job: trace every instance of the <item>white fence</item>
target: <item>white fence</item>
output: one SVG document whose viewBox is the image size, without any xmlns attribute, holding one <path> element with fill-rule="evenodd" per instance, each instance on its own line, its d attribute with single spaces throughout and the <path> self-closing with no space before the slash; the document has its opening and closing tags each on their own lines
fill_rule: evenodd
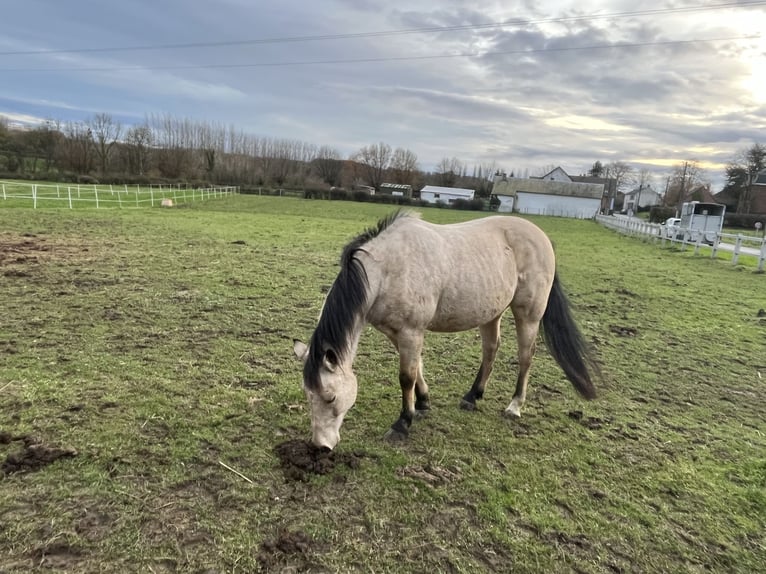
<svg viewBox="0 0 766 574">
<path fill-rule="evenodd" d="M 30 206 L 34 208 L 43 207 L 67 207 L 71 209 L 78 207 L 113 208 L 127 208 L 146 207 L 167 204 L 169 199 L 174 204 L 219 198 L 239 193 L 238 187 L 230 186 L 192 187 L 183 184 L 138 186 L 118 185 L 66 184 L 42 184 L 13 181 L 0 181 L 0 197 L 6 205 Z"/>
<path fill-rule="evenodd" d="M 664 246 L 666 242 L 678 245 L 682 251 L 693 246 L 695 255 L 699 253 L 701 248 L 705 246 L 711 248 L 711 257 L 716 258 L 721 251 L 732 252 L 732 264 L 737 265 L 741 255 L 754 256 L 757 260 L 757 270 L 763 273 L 766 260 L 766 237 L 757 237 L 739 234 L 716 233 L 712 245 L 705 242 L 705 233 L 676 226 L 668 226 L 650 223 L 638 219 L 616 216 L 596 215 L 596 221 L 609 228 L 625 234 L 648 237 L 654 241 L 659 241 Z"/>
</svg>

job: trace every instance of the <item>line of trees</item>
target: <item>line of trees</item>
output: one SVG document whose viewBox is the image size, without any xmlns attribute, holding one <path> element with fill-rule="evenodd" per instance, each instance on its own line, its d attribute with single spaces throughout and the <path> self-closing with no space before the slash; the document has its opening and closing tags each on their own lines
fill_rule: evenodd
<svg viewBox="0 0 766 574">
<path fill-rule="evenodd" d="M 326 145 L 319 146 L 298 140 L 254 136 L 230 126 L 175 117 L 169 114 L 148 116 L 141 124 L 125 127 L 108 114 L 100 113 L 80 122 L 46 121 L 32 129 L 12 129 L 0 115 L 0 175 L 54 179 L 74 178 L 122 183 L 163 180 L 255 186 L 310 188 L 342 187 L 351 190 L 362 185 L 378 188 L 385 182 L 408 184 L 418 189 L 427 184 L 475 189 L 478 197 L 490 197 L 493 174 L 500 171 L 495 163 L 471 165 L 455 157 L 444 157 L 431 172 L 421 170 L 416 153 L 408 149 L 392 147 L 383 142 L 366 145 L 345 159 L 336 148 Z M 739 151 L 726 168 L 727 181 L 723 191 L 729 202 L 729 209 L 744 213 L 749 212 L 752 201 L 752 182 L 758 172 L 766 167 L 766 147 L 757 143 L 749 148 Z M 586 175 L 612 180 L 611 193 L 651 183 L 649 170 L 636 170 L 626 162 L 614 161 L 606 164 L 596 161 Z M 674 206 L 690 191 L 705 184 L 704 172 L 695 161 L 687 161 L 675 167 L 665 183 L 665 205 Z M 542 175 L 556 166 L 542 168 Z"/>
<path fill-rule="evenodd" d="M 0 116 L 0 174 L 58 179 L 76 178 L 106 182 L 126 182 L 146 180 L 197 181 L 245 186 L 305 187 L 344 187 L 350 190 L 361 184 L 378 188 L 385 182 L 413 185 L 416 189 L 426 184 L 472 187 L 481 196 L 488 196 L 491 184 L 489 179 L 496 170 L 494 164 L 476 165 L 469 174 L 468 164 L 454 158 L 443 158 L 435 172 L 424 172 L 420 168 L 417 156 L 412 150 L 392 147 L 382 142 L 363 147 L 346 159 L 335 147 L 319 146 L 298 140 L 253 136 L 231 126 L 179 118 L 167 114 L 149 116 L 140 124 L 125 128 L 109 114 L 97 114 L 82 122 L 63 122 L 50 120 L 32 129 L 12 129 Z"/>
</svg>

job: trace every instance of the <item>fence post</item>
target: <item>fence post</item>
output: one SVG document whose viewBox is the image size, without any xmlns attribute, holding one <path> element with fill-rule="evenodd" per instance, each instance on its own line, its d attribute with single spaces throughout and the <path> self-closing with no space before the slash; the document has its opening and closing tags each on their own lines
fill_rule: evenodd
<svg viewBox="0 0 766 574">
<path fill-rule="evenodd" d="M 694 254 L 698 255 L 704 234 L 703 232 L 698 232 L 697 234 L 697 238 L 695 243 L 695 247 Z"/>
<path fill-rule="evenodd" d="M 5 200 L 7 199 L 6 196 L 5 184 L 3 182 L 2 186 L 3 198 Z"/>
<path fill-rule="evenodd" d="M 94 190 L 96 205 L 96 209 L 100 208 L 99 207 L 99 205 L 98 192 L 96 186 L 94 184 Z"/>
<path fill-rule="evenodd" d="M 732 260 L 732 265 L 737 265 L 742 243 L 742 238 L 743 238 L 742 234 L 738 234 L 737 237 L 734 250 L 734 254 Z"/>
<path fill-rule="evenodd" d="M 154 204 L 154 200 L 153 187 L 150 187 L 151 199 L 151 205 L 153 208 Z"/>
<path fill-rule="evenodd" d="M 758 263 L 758 271 L 763 273 L 764 269 L 764 263 L 766 260 L 766 237 L 764 237 L 762 241 Z"/>
<path fill-rule="evenodd" d="M 121 192 L 119 189 L 117 193 L 118 199 L 118 204 L 120 209 L 122 208 L 121 193 Z"/>
<path fill-rule="evenodd" d="M 60 198 L 60 188 L 59 184 L 56 185 L 57 193 L 57 198 Z"/>
<path fill-rule="evenodd" d="M 67 188 L 68 194 L 68 198 L 69 208 L 72 209 L 72 201 L 71 186 L 68 186 Z"/>
<path fill-rule="evenodd" d="M 34 184 L 33 187 L 32 191 L 33 195 L 33 208 L 36 209 L 37 205 L 37 184 Z"/>
<path fill-rule="evenodd" d="M 719 247 L 720 241 L 721 241 L 721 237 L 719 233 L 715 233 L 715 239 L 712 247 L 712 251 L 711 258 L 715 259 L 716 258 Z"/>
</svg>

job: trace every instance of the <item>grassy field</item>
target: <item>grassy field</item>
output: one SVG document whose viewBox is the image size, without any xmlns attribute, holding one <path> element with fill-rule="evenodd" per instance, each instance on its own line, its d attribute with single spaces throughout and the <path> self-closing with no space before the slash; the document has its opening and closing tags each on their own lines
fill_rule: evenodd
<svg viewBox="0 0 766 574">
<path fill-rule="evenodd" d="M 478 368 L 480 345 L 476 332 L 428 336 L 424 358 L 433 407 L 431 416 L 414 424 L 408 444 L 390 445 L 381 439 L 400 409 L 396 354 L 381 334 L 366 330 L 355 366 L 361 384 L 357 403 L 345 421 L 333 468 L 325 474 L 285 474 L 277 447 L 309 435 L 309 421 L 301 386 L 301 366 L 292 354 L 292 338 L 309 339 L 343 244 L 390 209 L 376 205 L 239 196 L 178 209 L 92 210 L 0 209 L 0 572 L 294 572 L 754 572 L 766 570 L 766 319 L 757 313 L 766 306 L 766 278 L 747 269 L 623 237 L 588 221 L 535 218 L 556 243 L 560 275 L 584 332 L 604 369 L 597 401 L 582 402 L 541 345 L 534 363 L 525 413 L 517 422 L 500 416 L 513 391 L 515 346 L 510 316 L 503 325 L 504 344 L 484 401 L 476 412 L 459 411 L 458 404 Z M 420 209 L 427 220 L 449 222 L 482 214 Z"/>
</svg>

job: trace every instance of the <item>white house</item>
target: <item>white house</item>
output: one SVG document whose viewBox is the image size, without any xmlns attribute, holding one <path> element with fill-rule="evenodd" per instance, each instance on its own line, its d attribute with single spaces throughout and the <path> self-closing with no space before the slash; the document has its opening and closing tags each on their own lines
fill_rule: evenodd
<svg viewBox="0 0 766 574">
<path fill-rule="evenodd" d="M 598 183 L 574 181 L 559 167 L 540 178 L 516 178 L 510 177 L 503 181 L 498 181 L 494 184 L 492 193 L 501 201 L 498 211 L 580 218 L 592 218 L 599 212 L 604 191 L 604 184 Z"/>
<path fill-rule="evenodd" d="M 475 191 L 470 189 L 445 187 L 427 185 L 420 190 L 420 199 L 425 202 L 432 203 L 439 203 L 452 204 L 456 199 L 470 200 L 474 199 Z"/>
<path fill-rule="evenodd" d="M 636 212 L 638 208 L 649 207 L 662 204 L 662 198 L 661 194 L 652 188 L 650 183 L 646 185 L 642 185 L 625 194 L 623 205 L 623 212 Z"/>
</svg>

